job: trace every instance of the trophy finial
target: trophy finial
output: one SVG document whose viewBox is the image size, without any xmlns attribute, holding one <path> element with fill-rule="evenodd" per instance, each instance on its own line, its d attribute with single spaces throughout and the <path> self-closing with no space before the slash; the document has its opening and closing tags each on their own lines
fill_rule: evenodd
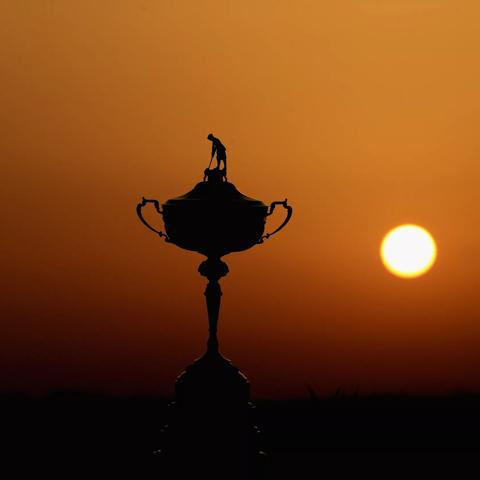
<svg viewBox="0 0 480 480">
<path fill-rule="evenodd" d="M 215 137 L 211 132 L 206 138 L 212 142 L 211 157 L 210 162 L 207 168 L 204 172 L 204 181 L 209 180 L 216 180 L 220 179 L 227 178 L 226 148 L 219 139 Z M 217 165 L 214 169 L 210 169 L 214 156 L 216 156 Z M 223 161 L 223 169 L 220 169 L 220 166 Z"/>
</svg>

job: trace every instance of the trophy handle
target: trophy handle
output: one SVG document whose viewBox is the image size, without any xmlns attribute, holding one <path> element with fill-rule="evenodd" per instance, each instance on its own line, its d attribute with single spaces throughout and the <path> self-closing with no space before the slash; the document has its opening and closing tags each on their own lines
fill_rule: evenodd
<svg viewBox="0 0 480 480">
<path fill-rule="evenodd" d="M 287 215 L 285 219 L 281 225 L 271 233 L 267 233 L 261 237 L 259 243 L 263 243 L 263 239 L 267 239 L 282 229 L 289 221 L 292 215 L 292 207 L 287 204 L 287 199 L 283 200 L 285 201 L 275 201 L 271 203 L 267 216 L 269 216 L 274 212 L 276 204 L 277 205 L 282 205 L 287 211 Z"/>
<path fill-rule="evenodd" d="M 136 210 L 138 216 L 143 224 L 148 228 L 156 233 L 161 237 L 165 237 L 166 241 L 170 241 L 169 240 L 168 236 L 164 233 L 154 228 L 147 222 L 143 216 L 142 212 L 142 208 L 146 206 L 147 203 L 153 203 L 157 212 L 162 215 L 164 215 L 160 208 L 159 201 L 152 199 L 146 199 L 142 196 L 142 202 L 137 205 Z"/>
</svg>

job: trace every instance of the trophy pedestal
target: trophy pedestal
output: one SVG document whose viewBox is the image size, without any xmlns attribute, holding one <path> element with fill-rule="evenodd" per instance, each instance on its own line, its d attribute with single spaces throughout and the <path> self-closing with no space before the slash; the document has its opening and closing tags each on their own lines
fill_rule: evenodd
<svg viewBox="0 0 480 480">
<path fill-rule="evenodd" d="M 185 478 L 181 475 L 194 474 L 198 478 L 242 480 L 260 478 L 265 456 L 259 449 L 259 431 L 254 425 L 252 416 L 254 407 L 249 400 L 249 383 L 245 376 L 228 360 L 216 352 L 208 351 L 205 355 L 186 368 L 177 378 L 175 386 L 175 400 L 171 406 L 169 423 L 164 430 L 164 448 L 162 454 L 164 466 L 172 477 Z"/>
</svg>

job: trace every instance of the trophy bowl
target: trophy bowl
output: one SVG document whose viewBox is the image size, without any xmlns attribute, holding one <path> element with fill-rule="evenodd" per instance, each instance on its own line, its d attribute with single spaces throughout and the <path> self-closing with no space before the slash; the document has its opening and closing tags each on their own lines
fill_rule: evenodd
<svg viewBox="0 0 480 480">
<path fill-rule="evenodd" d="M 157 200 L 142 199 L 142 203 L 138 205 L 137 212 L 143 223 L 152 230 L 165 237 L 167 241 L 176 245 L 181 248 L 198 252 L 206 256 L 219 258 L 230 253 L 246 250 L 259 243 L 283 228 L 290 219 L 292 211 L 286 200 L 273 202 L 269 207 L 261 201 L 246 196 L 239 192 L 233 184 L 211 175 L 207 181 L 200 182 L 188 193 L 168 200 L 162 204 L 161 209 Z M 156 230 L 147 223 L 142 214 L 142 208 L 149 202 L 153 203 L 163 218 L 166 233 Z M 278 204 L 282 205 L 287 211 L 287 215 L 284 221 L 274 232 L 264 235 L 266 220 Z"/>
</svg>

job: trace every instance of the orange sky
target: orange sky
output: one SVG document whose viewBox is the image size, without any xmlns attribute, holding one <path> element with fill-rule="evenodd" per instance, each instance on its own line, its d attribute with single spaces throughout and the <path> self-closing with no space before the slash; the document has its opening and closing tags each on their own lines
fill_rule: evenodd
<svg viewBox="0 0 480 480">
<path fill-rule="evenodd" d="M 250 251 L 225 257 L 231 273 L 221 282 L 224 294 L 220 322 L 221 349 L 249 376 L 255 397 L 306 396 L 306 383 L 325 395 L 340 387 L 347 391 L 433 393 L 480 389 L 480 298 L 478 294 L 480 219 L 479 121 L 480 117 L 480 4 L 473 0 L 206 1 L 94 0 L 0 1 L 0 123 L 2 228 L 0 389 L 43 392 L 63 388 L 127 392 L 171 393 L 175 375 L 203 350 L 207 324 L 203 295 L 204 279 L 195 271 L 203 257 L 163 243 L 140 224 L 134 210 L 142 194 L 163 200 L 186 192 L 200 179 L 209 159 L 208 132 L 214 132 L 228 146 L 229 177 L 244 194 L 269 202 L 287 197 L 294 208 L 294 219 L 282 233 Z M 378 253 L 381 238 L 390 228 L 410 221 L 430 229 L 440 249 L 437 263 L 426 276 L 413 280 L 396 279 L 383 268 Z"/>
</svg>

